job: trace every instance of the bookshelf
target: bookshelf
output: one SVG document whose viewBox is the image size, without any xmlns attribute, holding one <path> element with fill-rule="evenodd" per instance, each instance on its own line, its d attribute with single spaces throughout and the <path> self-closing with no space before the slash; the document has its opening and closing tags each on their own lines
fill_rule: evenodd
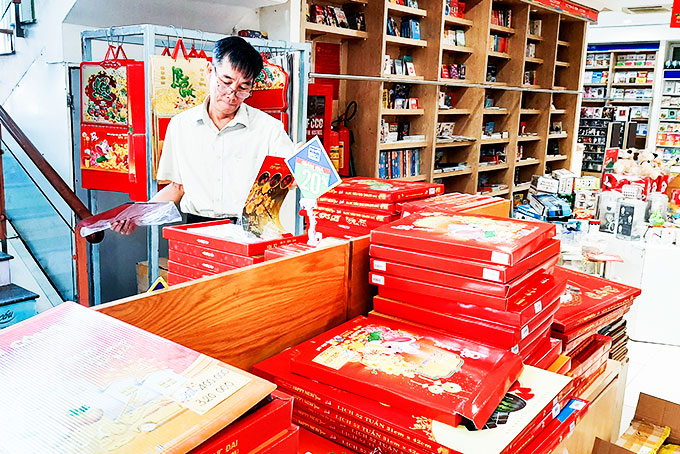
<svg viewBox="0 0 680 454">
<path fill-rule="evenodd" d="M 531 176 L 559 168 L 569 168 L 577 131 L 576 114 L 579 104 L 580 71 L 583 63 L 586 21 L 527 1 L 515 0 L 467 0 L 463 18 L 450 14 L 448 2 L 439 0 L 418 0 L 417 5 L 402 4 L 389 0 L 366 0 L 358 3 L 339 0 L 306 0 L 307 5 L 330 4 L 363 11 L 366 20 L 365 31 L 358 35 L 351 30 L 330 30 L 325 34 L 314 24 L 305 23 L 304 39 L 320 42 L 335 42 L 341 45 L 341 74 L 356 76 L 341 82 L 334 118 L 351 99 L 359 102 L 358 113 L 349 125 L 354 134 L 353 160 L 359 176 L 385 176 L 386 161 L 418 150 L 417 175 L 401 175 L 400 179 L 442 182 L 448 191 L 493 193 L 508 198 L 527 191 Z M 393 36 L 392 32 L 405 20 L 418 20 L 420 37 Z M 414 64 L 416 76 L 396 74 L 394 61 L 405 58 Z M 409 98 L 417 98 L 417 108 L 408 109 L 396 102 L 405 92 Z M 558 124 L 561 132 L 556 134 L 553 126 Z M 411 140 L 400 140 L 405 133 Z M 522 125 L 526 133 L 519 132 Z"/>
<path fill-rule="evenodd" d="M 628 48 L 624 45 L 592 45 L 588 47 L 584 69 L 583 89 L 584 93 L 583 104 L 579 113 L 579 128 L 577 134 L 578 143 L 583 147 L 583 172 L 590 174 L 602 174 L 609 124 L 613 121 L 636 121 L 638 130 L 633 147 L 643 149 L 653 146 L 652 141 L 648 141 L 648 124 L 652 109 L 652 98 L 656 84 L 655 73 L 659 43 L 646 45 L 636 45 Z"/>
</svg>

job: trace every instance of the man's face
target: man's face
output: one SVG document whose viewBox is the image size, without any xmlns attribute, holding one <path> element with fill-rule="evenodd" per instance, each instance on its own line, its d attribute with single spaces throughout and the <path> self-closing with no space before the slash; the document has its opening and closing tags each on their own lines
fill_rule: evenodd
<svg viewBox="0 0 680 454">
<path fill-rule="evenodd" d="M 217 109 L 217 111 L 225 115 L 231 115 L 236 112 L 245 99 L 249 97 L 252 90 L 253 80 L 244 76 L 241 72 L 232 67 L 232 66 L 226 57 L 217 65 L 209 65 L 210 83 L 210 97 L 211 107 Z"/>
</svg>

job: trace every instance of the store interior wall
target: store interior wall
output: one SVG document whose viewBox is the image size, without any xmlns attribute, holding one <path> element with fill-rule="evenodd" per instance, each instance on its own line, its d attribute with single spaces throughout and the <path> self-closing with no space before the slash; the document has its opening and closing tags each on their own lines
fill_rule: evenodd
<svg viewBox="0 0 680 454">
<path fill-rule="evenodd" d="M 174 25 L 180 34 L 183 28 L 227 34 L 243 29 L 261 29 L 277 39 L 298 38 L 298 24 L 292 32 L 290 24 L 299 23 L 299 15 L 291 12 L 299 10 L 299 0 L 292 0 L 281 5 L 260 7 L 277 3 L 281 0 L 211 0 L 187 2 L 183 0 L 124 0 L 113 2 L 98 0 L 59 1 L 35 0 L 37 23 L 27 28 L 27 37 L 16 41 L 16 55 L 0 57 L 0 102 L 64 180 L 75 189 L 74 156 L 78 146 L 71 137 L 71 114 L 67 100 L 70 89 L 71 68 L 78 66 L 81 60 L 81 32 L 87 29 L 146 23 Z M 137 293 L 135 263 L 146 258 L 146 230 L 140 229 L 134 235 L 126 237 L 109 233 L 101 246 L 102 303 Z M 128 201 L 128 197 L 120 193 L 97 191 L 98 211 L 102 211 Z M 93 58 L 103 57 L 106 42 L 93 45 Z M 134 45 L 128 54 L 129 58 L 142 58 L 142 48 Z M 291 204 L 284 222 L 287 227 L 294 216 L 294 208 Z M 167 257 L 167 243 L 162 240 L 161 255 Z M 64 212 L 69 212 L 64 203 L 58 206 Z"/>
</svg>

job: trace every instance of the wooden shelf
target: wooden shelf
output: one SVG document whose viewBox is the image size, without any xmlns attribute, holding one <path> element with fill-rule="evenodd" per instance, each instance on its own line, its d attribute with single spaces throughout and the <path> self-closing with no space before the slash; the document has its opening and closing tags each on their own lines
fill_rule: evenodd
<svg viewBox="0 0 680 454">
<path fill-rule="evenodd" d="M 568 138 L 568 134 L 566 133 L 562 133 L 558 134 L 554 133 L 550 133 L 547 137 L 549 139 L 561 139 Z"/>
<path fill-rule="evenodd" d="M 487 85 L 488 87 L 486 88 L 503 87 L 507 87 L 509 84 L 505 82 L 483 82 L 483 85 Z"/>
<path fill-rule="evenodd" d="M 482 113 L 485 115 L 507 115 L 508 113 L 508 109 L 506 108 L 492 109 L 494 108 L 485 108 Z"/>
<path fill-rule="evenodd" d="M 424 80 L 424 76 L 413 76 L 405 75 L 387 74 L 389 75 L 384 75 L 385 78 L 390 79 L 394 79 L 402 81 L 415 81 Z"/>
<path fill-rule="evenodd" d="M 585 65 L 584 70 L 608 70 L 609 68 L 609 66 L 586 66 Z"/>
<path fill-rule="evenodd" d="M 525 166 L 536 165 L 540 163 L 539 159 L 533 158 L 526 158 L 515 162 L 515 167 L 520 167 Z"/>
<path fill-rule="evenodd" d="M 490 139 L 481 139 L 480 143 L 483 145 L 492 144 L 505 144 L 509 143 L 510 139 L 508 138 L 492 138 Z"/>
<path fill-rule="evenodd" d="M 405 181 L 409 181 L 413 182 L 420 181 L 426 181 L 428 176 L 424 175 L 418 175 L 416 176 L 415 176 L 399 178 L 394 179 L 394 180 Z"/>
<path fill-rule="evenodd" d="M 610 99 L 610 102 L 615 103 L 633 103 L 644 104 L 648 104 L 652 102 L 652 98 L 640 99 L 627 99 L 623 98 L 625 99 Z"/>
<path fill-rule="evenodd" d="M 652 87 L 654 83 L 614 83 L 613 82 L 612 87 Z"/>
<path fill-rule="evenodd" d="M 509 189 L 501 189 L 503 190 L 498 190 L 485 192 L 481 192 L 482 195 L 491 196 L 497 196 L 509 194 Z"/>
<path fill-rule="evenodd" d="M 517 142 L 524 142 L 537 141 L 542 140 L 542 137 L 541 137 L 537 135 L 530 135 L 528 136 L 518 136 L 517 140 L 519 141 Z"/>
<path fill-rule="evenodd" d="M 468 19 L 451 16 L 447 15 L 443 17 L 446 24 L 452 24 L 470 27 L 473 25 L 473 21 Z"/>
<path fill-rule="evenodd" d="M 551 162 L 551 161 L 555 161 L 566 160 L 568 157 L 565 155 L 549 155 L 546 157 L 546 161 Z"/>
<path fill-rule="evenodd" d="M 526 183 L 525 183 L 517 185 L 513 185 L 513 192 L 517 192 L 524 191 L 530 189 L 532 183 L 528 182 Z"/>
<path fill-rule="evenodd" d="M 530 34 L 531 33 L 527 34 L 527 39 L 533 41 L 543 41 L 543 37 L 538 35 Z"/>
<path fill-rule="evenodd" d="M 496 32 L 508 34 L 515 34 L 515 29 L 514 29 L 510 27 L 501 26 L 501 25 L 490 24 L 490 29 L 492 32 Z"/>
<path fill-rule="evenodd" d="M 428 44 L 426 40 L 406 38 L 388 35 L 385 35 L 385 42 L 389 44 L 393 44 L 401 46 L 418 47 L 422 48 L 426 48 Z"/>
<path fill-rule="evenodd" d="M 424 115 L 424 109 L 383 109 L 381 113 L 382 116 L 391 115 Z"/>
<path fill-rule="evenodd" d="M 554 115 L 566 114 L 566 109 L 553 109 L 555 110 L 551 110 L 550 113 L 551 115 L 556 114 Z"/>
<path fill-rule="evenodd" d="M 468 168 L 469 169 L 463 169 L 454 171 L 446 172 L 433 172 L 433 178 L 444 178 L 457 176 L 468 175 L 472 174 L 472 169 Z"/>
<path fill-rule="evenodd" d="M 418 8 L 414 8 L 402 5 L 391 3 L 387 3 L 388 12 L 392 15 L 397 16 L 408 16 L 427 17 L 427 11 L 423 9 Z"/>
<path fill-rule="evenodd" d="M 442 50 L 450 52 L 467 53 L 471 54 L 472 52 L 473 54 L 473 49 L 469 47 L 464 46 L 460 46 L 449 44 L 442 44 Z"/>
<path fill-rule="evenodd" d="M 316 35 L 326 35 L 335 36 L 343 38 L 356 39 L 366 39 L 369 37 L 367 32 L 325 25 L 308 22 L 305 25 L 305 30 L 307 34 Z"/>
<path fill-rule="evenodd" d="M 571 67 L 569 66 L 571 65 L 567 62 L 561 61 L 556 61 L 555 63 L 556 67 L 567 68 Z"/>
<path fill-rule="evenodd" d="M 435 147 L 439 149 L 443 148 L 462 147 L 472 145 L 476 143 L 476 141 L 459 141 L 455 142 L 437 142 L 435 146 Z"/>
<path fill-rule="evenodd" d="M 562 91 L 562 90 L 566 90 L 567 88 L 563 86 L 553 86 L 553 90 Z"/>
<path fill-rule="evenodd" d="M 450 109 L 439 109 L 438 112 L 439 115 L 469 115 L 472 113 L 471 109 L 465 109 L 454 108 Z"/>
<path fill-rule="evenodd" d="M 558 46 L 567 47 L 571 46 L 570 45 L 570 43 L 566 41 L 560 40 L 557 41 Z"/>
<path fill-rule="evenodd" d="M 422 148 L 427 147 L 428 143 L 426 142 L 417 142 L 401 141 L 390 143 L 385 143 L 379 144 L 379 150 L 393 150 L 415 148 Z"/>
<path fill-rule="evenodd" d="M 539 89 L 540 87 L 539 85 L 533 84 L 522 84 L 523 89 L 524 88 L 533 89 Z"/>
<path fill-rule="evenodd" d="M 508 169 L 510 164 L 506 163 L 491 165 L 485 165 L 481 163 L 480 163 L 478 168 L 478 172 L 483 172 L 499 170 Z"/>
<path fill-rule="evenodd" d="M 525 109 L 520 109 L 520 114 L 532 115 L 536 115 L 541 114 L 542 111 L 539 109 L 533 109 L 527 108 Z"/>
<path fill-rule="evenodd" d="M 604 102 L 608 101 L 608 98 L 582 98 L 582 102 Z"/>
<path fill-rule="evenodd" d="M 489 58 L 490 57 L 505 59 L 509 59 L 511 58 L 510 54 L 506 53 L 499 52 L 493 51 L 489 51 L 488 54 Z"/>
<path fill-rule="evenodd" d="M 600 87 L 605 87 L 609 84 L 603 83 L 584 83 L 583 86 Z"/>
<path fill-rule="evenodd" d="M 525 62 L 528 63 L 539 64 L 543 64 L 544 62 L 544 60 L 540 58 L 534 57 L 525 57 Z"/>
</svg>

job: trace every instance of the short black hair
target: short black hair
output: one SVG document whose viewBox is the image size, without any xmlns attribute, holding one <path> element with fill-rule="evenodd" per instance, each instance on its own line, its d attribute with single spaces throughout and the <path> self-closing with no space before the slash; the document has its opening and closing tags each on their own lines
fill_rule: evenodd
<svg viewBox="0 0 680 454">
<path fill-rule="evenodd" d="M 244 39 L 238 36 L 230 36 L 216 41 L 213 50 L 213 63 L 218 66 L 226 56 L 232 67 L 250 79 L 255 80 L 263 69 L 263 61 L 262 57 L 258 51 Z"/>
</svg>

